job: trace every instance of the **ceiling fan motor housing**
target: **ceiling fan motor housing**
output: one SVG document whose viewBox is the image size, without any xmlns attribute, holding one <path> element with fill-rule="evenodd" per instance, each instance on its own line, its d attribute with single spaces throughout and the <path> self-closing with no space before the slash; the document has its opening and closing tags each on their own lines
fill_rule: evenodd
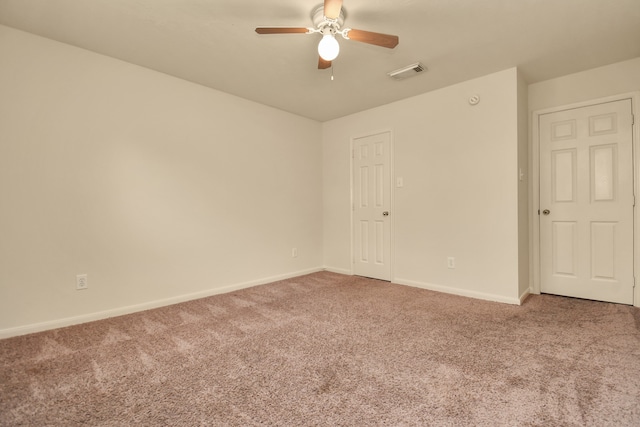
<svg viewBox="0 0 640 427">
<path fill-rule="evenodd" d="M 337 19 L 333 20 L 326 18 L 324 14 L 324 5 L 322 4 L 316 7 L 312 12 L 311 17 L 313 23 L 316 29 L 321 29 L 328 26 L 332 27 L 333 32 L 337 31 L 343 26 L 346 13 L 344 7 L 341 10 L 339 15 Z"/>
</svg>

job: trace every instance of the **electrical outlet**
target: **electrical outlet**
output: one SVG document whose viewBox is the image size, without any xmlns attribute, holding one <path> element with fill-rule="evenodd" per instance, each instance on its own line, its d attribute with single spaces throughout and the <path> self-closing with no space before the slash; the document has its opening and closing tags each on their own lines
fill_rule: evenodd
<svg viewBox="0 0 640 427">
<path fill-rule="evenodd" d="M 296 248 L 292 248 L 291 256 L 294 258 L 298 257 L 298 249 Z"/>
<path fill-rule="evenodd" d="M 83 290 L 88 288 L 88 283 L 87 274 L 80 274 L 76 276 L 76 289 L 79 290 Z"/>
<path fill-rule="evenodd" d="M 448 257 L 447 260 L 447 267 L 450 269 L 455 269 L 455 258 L 453 257 Z"/>
</svg>

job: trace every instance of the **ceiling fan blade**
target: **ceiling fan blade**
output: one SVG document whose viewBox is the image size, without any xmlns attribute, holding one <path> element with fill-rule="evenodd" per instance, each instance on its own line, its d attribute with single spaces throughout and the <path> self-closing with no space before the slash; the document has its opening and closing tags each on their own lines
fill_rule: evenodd
<svg viewBox="0 0 640 427">
<path fill-rule="evenodd" d="M 338 19 L 342 6 L 342 0 L 324 0 L 324 16 L 330 19 Z"/>
<path fill-rule="evenodd" d="M 261 34 L 281 34 L 302 33 L 308 33 L 309 29 L 305 27 L 259 27 L 255 29 L 256 33 Z"/>
<path fill-rule="evenodd" d="M 319 57 L 318 65 L 318 69 L 326 69 L 331 67 L 333 62 L 324 60 L 322 57 Z"/>
<path fill-rule="evenodd" d="M 387 48 L 393 48 L 397 46 L 399 42 L 398 36 L 353 29 L 352 29 L 347 32 L 347 38 L 353 40 Z"/>
</svg>

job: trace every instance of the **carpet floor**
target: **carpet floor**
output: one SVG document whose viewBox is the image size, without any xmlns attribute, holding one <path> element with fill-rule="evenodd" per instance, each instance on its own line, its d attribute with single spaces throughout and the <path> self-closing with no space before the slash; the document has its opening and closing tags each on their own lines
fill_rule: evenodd
<svg viewBox="0 0 640 427">
<path fill-rule="evenodd" d="M 198 426 L 640 426 L 640 308 L 545 295 L 531 296 L 521 307 L 466 298 L 357 277 L 323 272 L 135 314 L 0 341 L 0 426 L 118 426 L 145 425 Z"/>
</svg>

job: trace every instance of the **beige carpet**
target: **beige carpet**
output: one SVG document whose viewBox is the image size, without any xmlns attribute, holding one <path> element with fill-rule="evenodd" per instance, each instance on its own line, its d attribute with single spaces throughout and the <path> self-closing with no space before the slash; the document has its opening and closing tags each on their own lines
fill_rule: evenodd
<svg viewBox="0 0 640 427">
<path fill-rule="evenodd" d="M 0 341 L 0 426 L 127 426 L 132 425 L 211 426 L 423 426 L 640 426 L 640 310 L 632 307 L 551 296 L 533 296 L 521 307 L 464 298 L 372 280 L 329 273 L 320 273 L 113 319 Z"/>
</svg>

